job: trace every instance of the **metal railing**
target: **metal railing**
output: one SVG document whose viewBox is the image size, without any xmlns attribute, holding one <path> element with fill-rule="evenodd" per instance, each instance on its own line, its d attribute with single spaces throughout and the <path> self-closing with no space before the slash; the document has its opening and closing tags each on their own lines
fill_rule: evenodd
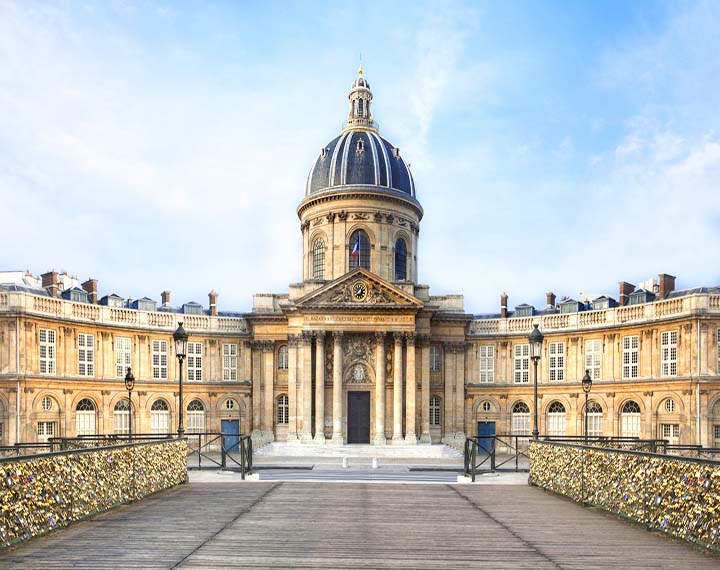
<svg viewBox="0 0 720 570">
<path fill-rule="evenodd" d="M 226 470 L 239 470 L 243 481 L 247 475 L 252 474 L 253 450 L 251 437 L 247 435 L 225 434 L 218 432 L 201 432 L 199 433 L 186 433 L 188 448 L 189 469 L 218 468 Z M 190 459 L 197 456 L 197 467 L 191 465 Z M 210 464 L 209 466 L 203 466 L 203 461 Z M 235 466 L 228 467 L 228 461 Z"/>
<path fill-rule="evenodd" d="M 529 467 L 520 464 L 521 459 L 529 461 L 528 451 L 529 435 L 509 435 L 473 436 L 466 437 L 464 448 L 464 475 L 474 482 L 477 472 L 484 472 L 509 471 L 522 472 L 528 471 Z"/>
<path fill-rule="evenodd" d="M 639 451 L 643 451 L 651 453 L 664 453 L 668 443 L 667 440 L 659 439 L 640 439 L 639 437 L 583 436 L 559 436 L 543 435 L 538 439 L 549 442 L 562 443 L 581 445 L 590 445 L 598 447 L 604 447 Z"/>
<path fill-rule="evenodd" d="M 54 446 L 50 443 L 14 443 L 16 444 L 5 446 L 0 446 L 0 458 L 7 457 L 20 457 L 42 453 L 46 453 L 54 451 Z"/>
</svg>

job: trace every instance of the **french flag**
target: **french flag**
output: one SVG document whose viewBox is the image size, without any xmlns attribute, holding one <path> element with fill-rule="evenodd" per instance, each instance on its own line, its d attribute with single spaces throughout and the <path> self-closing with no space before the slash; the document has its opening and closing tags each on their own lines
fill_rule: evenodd
<svg viewBox="0 0 720 570">
<path fill-rule="evenodd" d="M 356 261 L 358 260 L 360 247 L 360 241 L 359 236 L 358 236 L 354 245 L 353 249 L 351 253 L 351 257 Z"/>
</svg>

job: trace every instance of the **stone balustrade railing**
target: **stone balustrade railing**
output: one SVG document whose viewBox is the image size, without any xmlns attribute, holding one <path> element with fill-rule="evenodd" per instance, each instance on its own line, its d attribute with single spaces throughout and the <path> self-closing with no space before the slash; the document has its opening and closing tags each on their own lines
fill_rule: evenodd
<svg viewBox="0 0 720 570">
<path fill-rule="evenodd" d="M 713 313 L 720 314 L 720 295 L 698 294 L 644 304 L 618 307 L 603 310 L 585 311 L 564 314 L 536 315 L 532 317 L 522 317 L 477 319 L 470 323 L 469 336 L 487 336 L 527 334 L 532 330 L 533 324 L 538 324 L 542 331 L 553 331 L 589 329 L 664 319 L 685 315 L 689 316 L 696 312 Z"/>
<path fill-rule="evenodd" d="M 138 328 L 151 328 L 172 331 L 177 327 L 178 321 L 183 321 L 185 329 L 212 332 L 226 332 L 244 334 L 248 332 L 247 320 L 241 317 L 190 315 L 179 313 L 155 312 L 88 304 L 35 295 L 20 291 L 2 291 L 0 295 L 0 312 L 16 311 L 33 315 L 47 315 L 72 321 Z"/>
<path fill-rule="evenodd" d="M 185 482 L 187 477 L 187 445 L 185 440 L 173 439 L 51 453 L 15 458 L 0 459 L 0 543 L 2 547 L 33 538 L 81 519 Z"/>
<path fill-rule="evenodd" d="M 651 530 L 655 530 L 720 551 L 720 461 L 713 461 L 647 453 L 625 450 L 538 441 L 530 444 L 530 466 L 529 483 L 579 502 L 597 507 L 644 525 Z"/>
</svg>

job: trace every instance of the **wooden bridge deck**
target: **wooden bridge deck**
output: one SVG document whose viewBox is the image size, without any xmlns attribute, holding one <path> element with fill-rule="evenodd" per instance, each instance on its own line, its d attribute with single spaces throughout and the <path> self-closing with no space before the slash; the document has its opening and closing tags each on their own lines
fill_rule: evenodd
<svg viewBox="0 0 720 570">
<path fill-rule="evenodd" d="M 548 494 L 536 488 L 521 486 L 413 485 L 390 484 L 277 482 L 273 483 L 193 483 L 164 492 L 136 504 L 120 508 L 0 553 L 0 568 L 92 568 L 358 568 L 489 568 L 506 569 L 670 568 L 719 569 L 719 556 Z"/>
</svg>

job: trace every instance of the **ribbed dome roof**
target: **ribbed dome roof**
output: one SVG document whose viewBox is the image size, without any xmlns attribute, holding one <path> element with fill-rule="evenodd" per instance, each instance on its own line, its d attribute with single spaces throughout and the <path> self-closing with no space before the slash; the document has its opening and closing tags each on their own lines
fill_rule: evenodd
<svg viewBox="0 0 720 570">
<path fill-rule="evenodd" d="M 372 115 L 371 106 L 373 96 L 369 84 L 362 75 L 363 71 L 361 67 L 348 95 L 350 106 L 346 127 L 341 134 L 323 148 L 308 176 L 306 191 L 306 197 L 319 192 L 344 186 L 373 186 L 381 190 L 404 193 L 414 198 L 415 192 L 413 180 L 408 166 L 400 155 L 400 150 L 378 134 L 377 125 Z"/>
<path fill-rule="evenodd" d="M 414 183 L 409 169 L 399 152 L 392 144 L 374 131 L 357 129 L 348 129 L 322 149 L 308 177 L 306 192 L 306 196 L 339 186 L 358 185 L 376 186 L 380 189 L 399 191 L 415 197 Z"/>
</svg>

